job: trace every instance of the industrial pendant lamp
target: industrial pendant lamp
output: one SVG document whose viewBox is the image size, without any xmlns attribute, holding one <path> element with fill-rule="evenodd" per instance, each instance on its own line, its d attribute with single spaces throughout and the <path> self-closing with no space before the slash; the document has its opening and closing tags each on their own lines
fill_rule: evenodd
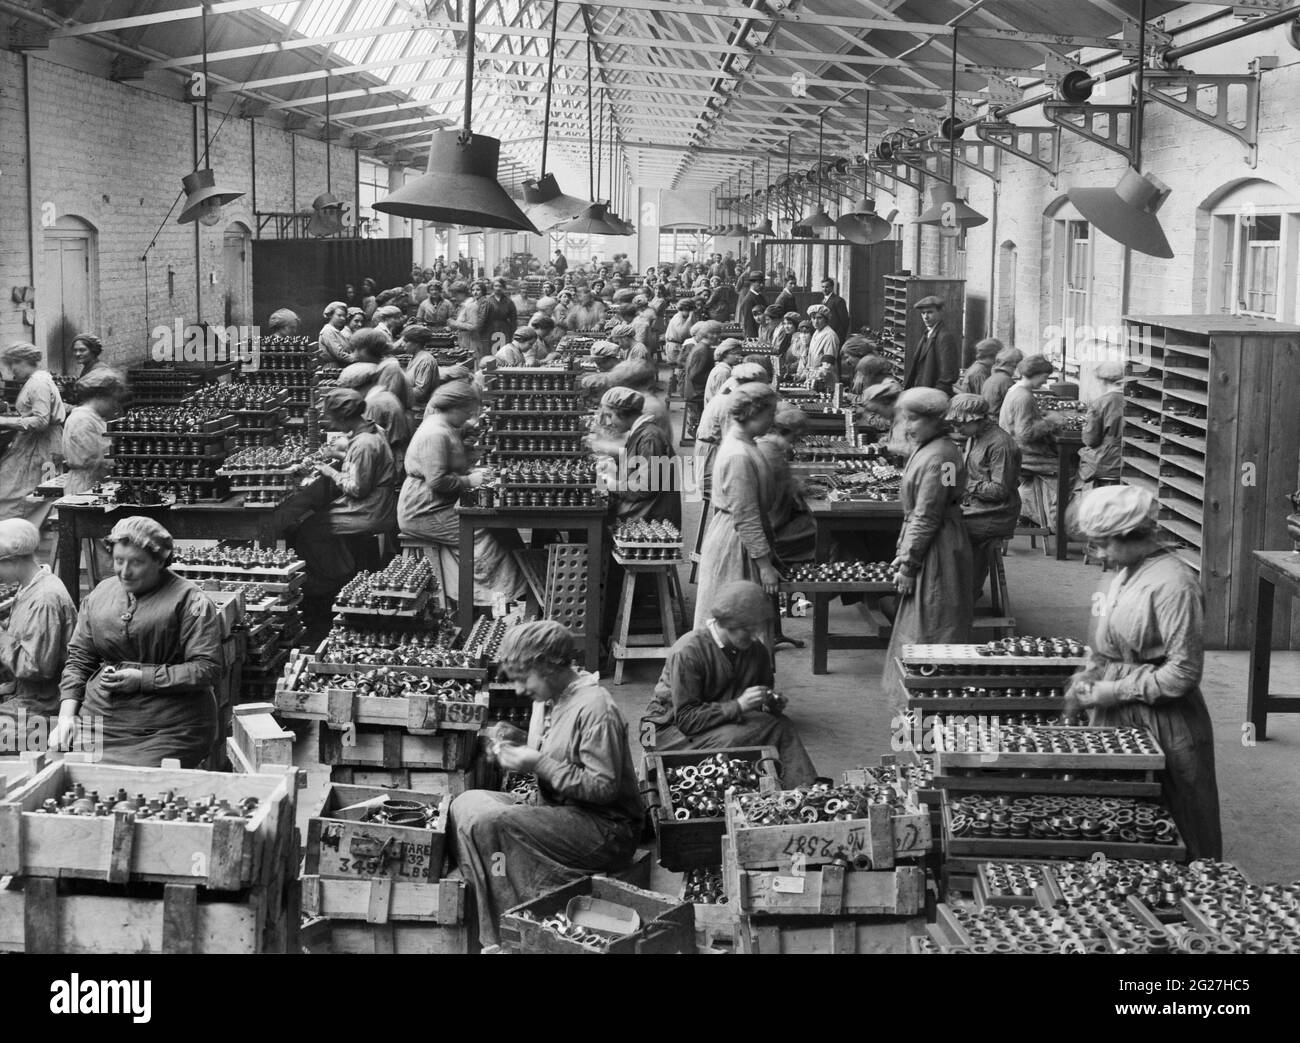
<svg viewBox="0 0 1300 1043">
<path fill-rule="evenodd" d="M 581 213 L 592 202 L 562 193 L 554 175 L 546 171 L 549 137 L 549 126 L 554 78 L 556 34 L 559 2 L 553 4 L 550 31 L 550 41 L 541 156 L 541 172 L 539 178 L 526 180 L 523 185 L 527 216 L 541 232 L 546 232 Z"/>
<path fill-rule="evenodd" d="M 219 224 L 222 219 L 222 206 L 240 197 L 245 193 L 224 191 L 216 187 L 214 171 L 204 166 L 181 178 L 186 197 L 177 223 L 185 224 L 197 222 L 202 225 L 210 227 Z M 207 67 L 207 24 L 208 4 L 204 3 L 201 9 L 204 149 L 202 161 L 207 164 L 210 146 L 209 123 L 209 95 Z"/>
<path fill-rule="evenodd" d="M 634 234 L 635 228 L 621 216 L 620 207 L 617 201 L 616 156 L 614 126 L 614 116 L 611 101 L 611 108 L 609 124 L 609 148 L 610 168 L 609 175 L 611 212 L 607 218 L 608 223 L 615 229 L 611 234 L 624 237 Z"/>
<path fill-rule="evenodd" d="M 940 132 L 949 144 L 948 181 L 937 184 L 931 194 L 929 208 L 914 220 L 917 224 L 937 226 L 942 237 L 957 237 L 963 230 L 987 223 L 988 218 L 975 210 L 958 197 L 955 182 L 956 163 L 955 159 L 956 143 L 962 134 L 956 116 L 957 39 L 959 29 L 954 25 L 953 32 L 949 115 Z"/>
<path fill-rule="evenodd" d="M 864 177 L 863 196 L 852 205 L 850 209 L 837 220 L 835 226 L 840 236 L 849 241 L 861 245 L 870 245 L 887 239 L 892 232 L 892 224 L 876 213 L 869 156 L 870 144 L 870 93 L 868 90 L 866 101 L 866 114 L 864 122 Z"/>
<path fill-rule="evenodd" d="M 823 205 L 821 189 L 823 175 L 822 171 L 823 159 L 823 139 L 824 113 L 819 116 L 818 141 L 817 189 L 817 211 L 810 212 L 801 218 L 798 223 L 815 231 L 835 226 L 835 222 L 827 213 Z"/>
<path fill-rule="evenodd" d="M 1146 25 L 1146 2 L 1142 0 L 1139 17 L 1138 64 L 1135 87 L 1137 100 L 1132 118 L 1134 161 L 1115 188 L 1094 188 L 1072 187 L 1067 192 L 1067 197 L 1085 219 L 1103 233 L 1136 252 L 1167 259 L 1175 256 L 1156 215 L 1171 191 L 1160 179 L 1141 173 Z"/>
<path fill-rule="evenodd" d="M 558 230 L 579 234 L 610 236 L 623 235 L 622 229 L 614 225 L 608 212 L 608 204 L 599 201 L 600 189 L 600 158 L 595 150 L 603 145 L 603 128 L 605 95 L 602 93 L 600 114 L 601 126 L 599 139 L 594 135 L 592 123 L 593 108 L 591 92 L 591 39 L 587 37 L 587 72 L 589 148 L 589 179 L 594 179 L 594 185 L 588 180 L 595 201 L 589 204 L 575 217 L 556 226 Z"/>
<path fill-rule="evenodd" d="M 767 187 L 763 191 L 765 216 L 762 222 L 753 226 L 749 230 L 750 236 L 767 238 L 776 236 L 767 207 L 771 197 L 771 159 L 770 154 L 767 158 Z"/>
<path fill-rule="evenodd" d="M 739 207 L 739 184 L 731 192 L 731 204 L 727 208 L 732 217 L 724 233 L 725 238 L 745 238 L 747 234 L 747 229 L 739 219 L 737 208 Z"/>
<path fill-rule="evenodd" d="M 500 150 L 500 139 L 474 134 L 471 129 L 477 1 L 468 0 L 464 97 L 464 124 L 462 130 L 441 130 L 433 132 L 426 173 L 374 204 L 374 210 L 406 218 L 440 223 L 533 232 L 538 230 L 497 181 Z"/>
<path fill-rule="evenodd" d="M 317 237 L 326 237 L 337 234 L 343 230 L 343 218 L 346 204 L 333 195 L 332 188 L 330 155 L 331 135 L 330 88 L 330 74 L 327 69 L 325 76 L 325 105 L 326 191 L 315 198 L 312 203 L 313 214 L 307 225 L 308 234 Z"/>
</svg>

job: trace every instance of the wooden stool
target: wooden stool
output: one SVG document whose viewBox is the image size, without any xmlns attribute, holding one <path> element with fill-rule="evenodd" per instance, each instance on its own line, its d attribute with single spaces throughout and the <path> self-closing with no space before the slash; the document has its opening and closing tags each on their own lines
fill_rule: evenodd
<svg viewBox="0 0 1300 1043">
<path fill-rule="evenodd" d="M 692 550 L 690 555 L 691 567 L 688 579 L 693 585 L 697 580 L 698 565 L 701 559 L 701 551 L 704 538 L 712 512 L 710 498 L 702 498 L 701 509 Z"/>
<path fill-rule="evenodd" d="M 999 632 L 997 637 L 1008 637 L 1014 635 L 1016 622 L 1012 611 L 1004 564 L 1004 555 L 1005 541 L 1001 541 L 993 547 L 990 558 L 990 568 L 991 594 L 990 615 L 977 617 L 973 622 L 974 629 L 979 630 L 991 629 Z"/>
<path fill-rule="evenodd" d="M 622 684 L 625 662 L 636 659 L 665 659 L 680 633 L 674 615 L 674 604 L 684 624 L 687 617 L 684 599 L 677 571 L 678 562 L 623 561 L 624 575 L 619 607 L 615 620 L 611 645 L 611 657 L 614 662 L 614 684 Z M 656 585 L 660 626 L 660 633 L 630 635 L 637 582 L 642 575 L 652 577 Z"/>
<path fill-rule="evenodd" d="M 399 534 L 398 541 L 401 553 L 422 554 L 432 562 L 439 586 L 438 593 L 440 607 L 446 607 L 450 595 L 447 588 L 446 575 L 443 554 L 452 552 L 452 548 L 447 545 Z"/>
</svg>

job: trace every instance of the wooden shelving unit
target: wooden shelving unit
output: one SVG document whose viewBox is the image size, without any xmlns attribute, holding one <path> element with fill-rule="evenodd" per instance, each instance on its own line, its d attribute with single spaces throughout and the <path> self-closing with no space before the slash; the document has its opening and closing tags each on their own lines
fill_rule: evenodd
<svg viewBox="0 0 1300 1043">
<path fill-rule="evenodd" d="M 1291 545 L 1285 529 L 1286 495 L 1297 488 L 1300 435 L 1292 397 L 1300 377 L 1300 327 L 1241 315 L 1127 316 L 1128 360 L 1122 477 L 1126 483 L 1146 489 L 1159 499 L 1159 528 L 1181 557 L 1199 573 L 1206 596 L 1205 636 L 1208 648 L 1247 648 L 1255 608 L 1250 555 L 1254 550 L 1285 549 Z M 1300 647 L 1300 614 L 1280 605 L 1274 629 L 1274 647 Z"/>
<path fill-rule="evenodd" d="M 905 273 L 884 276 L 884 329 L 893 333 L 893 345 L 883 344 L 880 351 L 894 364 L 895 375 L 901 379 L 909 352 L 918 344 L 924 332 L 923 320 L 914 307 L 917 301 L 927 296 L 936 296 L 944 302 L 943 311 L 944 322 L 960 343 L 963 343 L 964 301 L 964 280 L 916 277 Z"/>
</svg>

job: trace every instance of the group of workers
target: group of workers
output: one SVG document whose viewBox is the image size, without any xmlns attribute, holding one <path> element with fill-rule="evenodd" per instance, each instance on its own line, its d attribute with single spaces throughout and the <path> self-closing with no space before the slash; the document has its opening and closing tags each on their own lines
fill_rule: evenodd
<svg viewBox="0 0 1300 1043">
<path fill-rule="evenodd" d="M 597 406 L 589 441 L 612 497 L 611 519 L 681 520 L 681 487 L 638 480 L 637 471 L 675 475 L 672 427 L 656 364 L 667 363 L 686 407 L 684 430 L 695 438 L 695 471 L 708 505 L 692 630 L 674 644 L 641 722 L 642 744 L 659 751 L 774 745 L 785 787 L 810 785 L 819 777 L 774 685 L 774 653 L 782 640 L 775 597 L 784 569 L 812 558 L 815 527 L 788 459 L 808 420 L 774 390 L 782 380 L 843 383 L 861 423 L 906 460 L 900 494 L 904 517 L 894 556 L 896 599 L 888 663 L 905 644 L 970 641 L 973 612 L 995 554 L 1027 512 L 1042 517 L 1056 463 L 1053 421 L 1033 396 L 1053 372 L 1051 362 L 986 339 L 965 371 L 937 298 L 919 301 L 926 334 L 909 352 L 901 381 L 869 347 L 846 363 L 848 311 L 828 279 L 821 302 L 795 312 L 792 284 L 769 306 L 759 278 L 729 307 L 767 350 L 747 357 L 743 340 L 723 338 L 714 295 L 682 297 L 666 315 L 666 282 L 626 302 L 638 314 L 607 320 L 584 386 Z M 221 668 L 215 611 L 203 592 L 168 569 L 174 545 L 164 526 L 141 516 L 123 519 L 105 543 L 112 571 L 76 608 L 60 581 L 36 561 L 40 531 L 29 520 L 29 497 L 47 460 L 65 459 L 69 491 L 87 490 L 107 472 L 106 423 L 121 405 L 122 379 L 100 363 L 92 337 L 70 413 L 31 345 L 17 345 L 0 356 L 22 387 L 14 415 L 0 417 L 0 435 L 13 431 L 0 478 L 0 579 L 19 588 L 0 638 L 0 670 L 14 688 L 1 710 L 49 715 L 53 748 L 67 748 L 87 715 L 104 721 L 102 755 L 112 763 L 202 765 L 216 736 L 215 681 Z M 444 299 L 431 281 L 413 315 L 378 305 L 367 322 L 338 301 L 328 306 L 317 349 L 340 373 L 321 403 L 330 437 L 293 540 L 308 566 L 308 607 L 321 613 L 356 569 L 378 565 L 378 534 L 400 533 L 435 547 L 447 591 L 458 590 L 458 502 L 488 476 L 475 465 L 483 366 L 439 366 L 430 341 L 439 324 L 469 337 L 472 358 L 510 366 L 541 364 L 564 328 L 590 330 L 602 287 L 578 286 L 574 301 L 539 299 L 526 326 L 504 280 Z M 1105 363 L 1095 373 L 1103 387 L 1084 424 L 1078 526 L 1118 568 L 1087 664 L 1067 688 L 1067 714 L 1087 714 L 1093 724 L 1139 724 L 1153 731 L 1166 751 L 1165 798 L 1193 858 L 1221 855 L 1211 727 L 1199 685 L 1203 660 L 1200 584 L 1155 538 L 1155 504 L 1140 488 L 1118 485 L 1123 366 Z M 498 741 L 493 752 L 504 768 L 538 776 L 536 804 L 482 791 L 465 792 L 451 806 L 460 864 L 476 891 L 483 940 L 497 940 L 497 916 L 513 904 L 584 874 L 625 865 L 639 840 L 643 813 L 626 720 L 594 676 L 574 669 L 577 645 L 561 625 L 542 621 L 512 628 L 501 651 L 502 670 L 539 706 L 532 742 Z M 525 588 L 506 540 L 484 530 L 474 540 L 475 604 L 518 599 Z M 279 329 L 296 331 L 298 317 L 278 312 Z"/>
</svg>

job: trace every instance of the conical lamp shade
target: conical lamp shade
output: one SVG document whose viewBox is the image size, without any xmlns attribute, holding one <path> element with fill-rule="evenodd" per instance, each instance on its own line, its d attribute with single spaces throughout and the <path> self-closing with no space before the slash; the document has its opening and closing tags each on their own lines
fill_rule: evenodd
<svg viewBox="0 0 1300 1043">
<path fill-rule="evenodd" d="M 592 203 L 576 217 L 557 226 L 559 230 L 582 234 L 614 235 L 619 236 L 626 234 L 621 227 L 616 227 L 610 222 L 607 212 L 607 203 Z"/>
<path fill-rule="evenodd" d="M 440 130 L 433 133 L 427 172 L 374 204 L 374 210 L 407 218 L 449 224 L 537 232 L 536 228 L 497 181 L 500 141 L 495 138 L 474 134 L 467 145 L 458 143 L 459 130 Z"/>
<path fill-rule="evenodd" d="M 848 214 L 840 217 L 834 224 L 840 236 L 849 241 L 861 245 L 870 245 L 888 239 L 892 233 L 892 224 L 876 214 L 872 213 L 868 215 Z"/>
<path fill-rule="evenodd" d="M 527 216 L 539 230 L 544 232 L 575 217 L 591 204 L 591 200 L 585 200 L 562 193 L 553 174 L 547 173 L 539 181 L 525 180 L 523 187 Z"/>
<path fill-rule="evenodd" d="M 1155 214 L 1169 194 L 1170 188 L 1158 179 L 1129 168 L 1115 188 L 1071 188 L 1067 193 L 1068 198 L 1084 218 L 1105 234 L 1137 252 L 1163 258 L 1172 258 L 1174 253 Z"/>
<path fill-rule="evenodd" d="M 755 237 L 774 237 L 776 233 L 770 218 L 766 218 L 764 221 L 748 230 L 749 235 Z"/>
<path fill-rule="evenodd" d="M 915 223 L 938 226 L 942 229 L 964 229 L 978 226 L 987 223 L 987 218 L 958 198 L 955 186 L 949 183 L 940 183 L 933 189 L 930 207 L 915 219 Z"/>
<path fill-rule="evenodd" d="M 747 237 L 748 233 L 747 229 L 737 221 L 728 226 L 724 234 L 728 238 L 743 238 Z"/>
<path fill-rule="evenodd" d="M 831 218 L 823 207 L 819 207 L 815 212 L 811 212 L 799 219 L 798 224 L 815 230 L 833 227 L 836 222 Z"/>
<path fill-rule="evenodd" d="M 228 192 L 218 189 L 215 185 L 215 176 L 213 170 L 204 168 L 193 172 L 182 178 L 183 190 L 186 194 L 186 199 L 177 223 L 192 223 L 198 220 L 214 206 L 220 207 L 242 196 L 243 192 Z"/>
</svg>

